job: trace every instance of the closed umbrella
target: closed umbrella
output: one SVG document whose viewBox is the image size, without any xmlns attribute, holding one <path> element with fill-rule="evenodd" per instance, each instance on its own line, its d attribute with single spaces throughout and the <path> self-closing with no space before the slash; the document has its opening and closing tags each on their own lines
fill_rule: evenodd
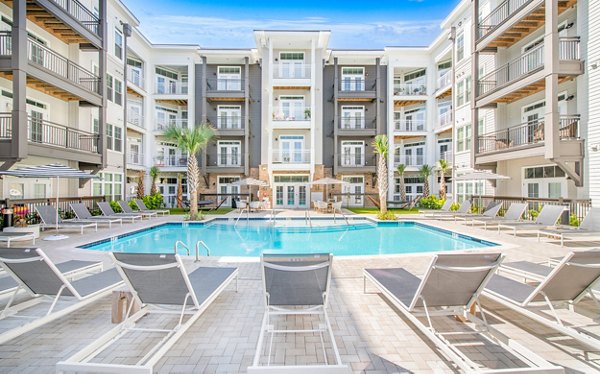
<svg viewBox="0 0 600 374">
<path fill-rule="evenodd" d="M 76 169 L 57 163 L 52 164 L 18 168 L 14 170 L 0 171 L 0 175 L 5 175 L 23 178 L 55 178 L 57 187 L 56 190 L 56 222 L 57 224 L 56 229 L 58 229 L 58 219 L 59 191 L 58 185 L 61 178 L 78 179 L 87 179 L 100 178 L 96 175 L 93 175 L 83 171 Z M 66 236 L 56 236 L 56 238 L 66 238 Z"/>
</svg>

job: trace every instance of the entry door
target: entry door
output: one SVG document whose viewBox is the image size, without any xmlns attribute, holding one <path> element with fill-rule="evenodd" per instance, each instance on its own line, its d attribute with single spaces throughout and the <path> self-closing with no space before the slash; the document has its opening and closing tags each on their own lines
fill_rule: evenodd
<svg viewBox="0 0 600 374">
<path fill-rule="evenodd" d="M 344 177 L 341 179 L 347 183 L 342 186 L 343 193 L 352 195 L 345 195 L 343 201 L 345 206 L 350 207 L 360 207 L 364 206 L 364 177 Z"/>
<path fill-rule="evenodd" d="M 219 193 L 225 195 L 218 198 L 219 201 L 226 196 L 227 196 L 226 200 L 224 204 L 226 206 L 232 206 L 232 200 L 238 197 L 230 195 L 235 195 L 239 194 L 240 190 L 240 185 L 232 185 L 232 183 L 239 181 L 241 177 L 218 177 L 218 184 L 217 189 Z"/>
<path fill-rule="evenodd" d="M 43 113 L 35 110 L 31 110 L 30 113 L 31 120 L 29 123 L 29 141 L 36 142 L 40 143 L 44 142 L 43 135 Z"/>
<path fill-rule="evenodd" d="M 308 203 L 308 187 L 306 184 L 292 183 L 287 183 L 285 184 L 281 184 L 275 185 L 275 206 L 290 209 L 299 209 L 306 208 Z"/>
<path fill-rule="evenodd" d="M 424 131 L 424 111 L 419 110 L 417 111 L 413 111 L 405 113 L 406 127 L 406 131 Z"/>
<path fill-rule="evenodd" d="M 293 137 L 286 138 L 283 136 L 280 137 L 281 148 L 280 150 L 281 154 L 281 158 L 283 163 L 304 163 L 303 147 L 304 149 L 304 137 Z"/>
</svg>

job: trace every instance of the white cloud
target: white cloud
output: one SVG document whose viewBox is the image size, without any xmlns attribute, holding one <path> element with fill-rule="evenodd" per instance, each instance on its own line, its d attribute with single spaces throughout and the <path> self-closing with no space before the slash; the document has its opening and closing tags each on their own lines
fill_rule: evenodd
<svg viewBox="0 0 600 374">
<path fill-rule="evenodd" d="M 332 30 L 331 48 L 379 48 L 392 45 L 428 45 L 439 33 L 439 20 L 363 22 L 339 22 L 323 17 L 308 17 L 296 19 L 233 19 L 218 17 L 209 17 L 170 15 L 157 17 L 152 16 L 142 22 L 142 30 L 153 43 L 169 43 L 175 41 L 179 43 L 190 43 L 199 44 L 204 47 L 238 47 L 245 48 L 254 47 L 253 30 L 258 29 L 287 29 Z"/>
</svg>

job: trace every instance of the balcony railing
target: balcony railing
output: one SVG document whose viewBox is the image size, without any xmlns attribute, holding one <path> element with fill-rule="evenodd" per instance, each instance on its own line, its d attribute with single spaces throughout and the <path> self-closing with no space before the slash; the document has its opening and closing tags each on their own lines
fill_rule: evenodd
<svg viewBox="0 0 600 374">
<path fill-rule="evenodd" d="M 363 78 L 359 77 L 342 77 L 339 81 L 339 91 L 344 92 L 355 92 L 374 91 L 376 88 L 376 80 L 374 79 L 367 80 Z"/>
<path fill-rule="evenodd" d="M 478 137 L 478 153 L 482 154 L 492 152 L 501 151 L 514 148 L 541 143 L 545 140 L 544 133 L 544 118 L 533 121 L 530 121 L 516 126 L 484 134 Z M 572 116 L 561 116 L 559 120 L 560 124 L 559 135 L 561 140 L 574 139 L 579 139 L 579 126 L 580 118 L 577 114 Z"/>
<path fill-rule="evenodd" d="M 161 95 L 188 95 L 188 82 L 179 81 L 175 82 L 176 81 L 171 81 L 166 83 L 158 83 L 157 81 L 156 88 L 156 94 Z"/>
<path fill-rule="evenodd" d="M 128 113 L 127 118 L 127 122 L 136 126 L 144 128 L 144 117 L 141 115 L 134 115 L 130 113 Z"/>
<path fill-rule="evenodd" d="M 452 82 L 452 70 L 448 70 L 438 77 L 437 87 L 438 89 L 443 88 L 449 86 Z"/>
<path fill-rule="evenodd" d="M 394 120 L 395 130 L 402 132 L 421 132 L 426 131 L 426 120 L 422 119 L 400 119 L 398 120 Z"/>
<path fill-rule="evenodd" d="M 376 158 L 374 154 L 367 155 L 363 152 L 358 152 L 346 153 L 342 152 L 342 153 L 338 155 L 338 166 L 343 167 L 355 167 L 375 166 L 376 162 Z"/>
<path fill-rule="evenodd" d="M 239 167 L 243 166 L 243 160 L 244 156 L 238 152 L 230 153 L 217 153 L 215 157 L 210 157 L 210 154 L 207 158 L 208 166 L 231 167 Z"/>
<path fill-rule="evenodd" d="M 452 113 L 451 109 L 441 113 L 439 115 L 438 127 L 443 127 L 441 128 L 448 126 L 452 124 Z"/>
<path fill-rule="evenodd" d="M 544 44 L 540 44 L 516 59 L 500 67 L 494 71 L 486 75 L 479 80 L 479 97 L 509 84 L 537 71 L 541 70 L 544 66 Z M 559 39 L 559 60 L 566 61 L 578 60 L 580 55 L 580 42 L 578 37 L 564 37 Z"/>
<path fill-rule="evenodd" d="M 140 88 L 144 89 L 145 87 L 145 82 L 143 74 L 139 69 L 128 65 L 127 68 L 127 77 L 128 81 Z"/>
<path fill-rule="evenodd" d="M 533 1 L 531 0 L 506 0 L 501 3 L 487 15 L 479 21 L 477 32 L 477 38 L 480 39 L 487 35 L 497 28 L 502 23 L 527 5 Z"/>
<path fill-rule="evenodd" d="M 156 125 L 155 130 L 159 131 L 163 131 L 167 129 L 167 128 L 171 126 L 175 126 L 179 128 L 187 128 L 188 126 L 188 120 L 186 119 L 170 119 L 172 120 L 168 120 L 165 122 L 160 122 L 156 123 Z"/>
<path fill-rule="evenodd" d="M 244 117 L 239 115 L 219 115 L 208 119 L 217 129 L 222 130 L 240 130 L 244 128 Z"/>
<path fill-rule="evenodd" d="M 272 156 L 272 162 L 280 164 L 301 164 L 310 163 L 311 155 L 311 150 L 297 150 L 295 151 L 274 151 Z"/>
<path fill-rule="evenodd" d="M 284 108 L 275 106 L 273 109 L 273 121 L 309 121 L 311 118 L 311 109 L 307 107 L 301 108 Z"/>
<path fill-rule="evenodd" d="M 373 117 L 368 117 L 366 118 L 362 116 L 340 116 L 339 119 L 338 128 L 342 130 L 360 130 L 371 129 L 369 130 L 375 129 L 376 125 L 376 119 Z"/>
<path fill-rule="evenodd" d="M 396 165 L 403 164 L 407 166 L 415 167 L 419 167 L 423 165 L 424 165 L 425 157 L 424 155 L 411 155 L 409 156 L 405 154 L 400 154 L 402 155 L 395 155 L 394 157 L 394 161 Z"/>
<path fill-rule="evenodd" d="M 76 0 L 50 0 L 55 3 L 61 7 L 69 14 L 77 20 L 89 30 L 95 34 L 100 35 L 100 30 L 99 26 L 100 22 L 99 18 L 95 15 L 86 7 Z"/>
<path fill-rule="evenodd" d="M 295 64 L 279 63 L 275 62 L 273 66 L 273 79 L 311 79 L 311 64 Z"/>
<path fill-rule="evenodd" d="M 10 31 L 0 31 L 0 55 L 4 56 L 8 56 L 12 55 L 12 36 Z"/>
<path fill-rule="evenodd" d="M 448 165 L 451 165 L 453 161 L 452 158 L 452 153 L 451 151 L 447 151 L 445 152 L 441 152 L 438 159 L 446 161 Z"/>
<path fill-rule="evenodd" d="M 394 95 L 399 96 L 408 96 L 427 95 L 427 90 L 425 80 L 420 80 L 416 81 L 403 83 L 394 83 Z"/>
<path fill-rule="evenodd" d="M 215 79 L 207 79 L 207 88 L 208 92 L 229 91 L 244 91 L 244 81 L 240 78 L 217 78 Z"/>
<path fill-rule="evenodd" d="M 165 156 L 161 157 L 161 156 L 155 158 L 154 163 L 156 166 L 171 167 L 186 167 L 187 165 L 187 156 L 179 155 L 173 155 L 169 156 Z"/>
<path fill-rule="evenodd" d="M 4 112 L 0 113 L 0 139 L 12 139 L 12 114 L 9 112 Z"/>
<path fill-rule="evenodd" d="M 28 120 L 28 141 L 30 142 L 70 149 L 94 153 L 98 153 L 98 145 L 99 135 L 55 123 L 45 120 L 29 117 Z"/>
<path fill-rule="evenodd" d="M 142 153 L 129 151 L 127 153 L 127 162 L 130 164 L 139 165 L 143 165 L 143 162 L 144 158 Z"/>
</svg>

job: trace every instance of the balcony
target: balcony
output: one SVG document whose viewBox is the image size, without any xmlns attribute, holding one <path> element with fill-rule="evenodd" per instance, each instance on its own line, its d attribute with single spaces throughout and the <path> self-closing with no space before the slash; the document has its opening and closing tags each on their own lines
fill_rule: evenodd
<svg viewBox="0 0 600 374">
<path fill-rule="evenodd" d="M 208 118 L 208 122 L 213 125 L 219 135 L 239 136 L 243 136 L 245 133 L 244 127 L 245 129 L 244 117 L 240 115 L 216 115 Z"/>
<path fill-rule="evenodd" d="M 515 126 L 485 134 L 478 137 L 478 155 L 499 152 L 513 151 L 519 149 L 535 147 L 543 145 L 545 139 L 544 134 L 544 119 L 523 123 Z M 571 115 L 569 116 L 560 116 L 559 123 L 560 121 L 559 135 L 561 141 L 568 140 L 575 140 L 579 139 L 579 129 L 580 115 Z"/>
<path fill-rule="evenodd" d="M 377 95 L 376 89 L 377 85 L 376 79 L 365 80 L 364 78 L 358 77 L 344 77 L 339 80 L 338 93 L 338 101 L 371 101 L 375 99 Z"/>
<path fill-rule="evenodd" d="M 272 163 L 271 167 L 275 170 L 305 170 L 310 167 L 311 157 L 311 150 L 300 150 L 290 151 L 276 150 L 272 152 Z"/>
<path fill-rule="evenodd" d="M 410 105 L 418 103 L 427 100 L 427 94 L 426 79 L 417 79 L 412 81 L 403 83 L 394 83 L 393 89 L 394 99 L 394 103 L 398 105 Z"/>
<path fill-rule="evenodd" d="M 394 135 L 399 136 L 425 136 L 427 133 L 427 125 L 425 119 L 395 119 L 394 122 Z"/>
<path fill-rule="evenodd" d="M 452 153 L 451 151 L 445 151 L 447 152 L 443 152 L 439 153 L 438 160 L 444 160 L 449 166 L 453 164 L 453 160 Z"/>
<path fill-rule="evenodd" d="M 440 133 L 445 131 L 451 129 L 452 125 L 453 125 L 452 112 L 450 109 L 438 114 L 438 121 L 436 124 L 435 131 L 436 133 Z"/>
<path fill-rule="evenodd" d="M 297 107 L 295 108 L 274 106 L 273 110 L 272 121 L 272 127 L 275 128 L 295 128 L 293 129 L 302 128 L 308 129 L 311 125 L 311 109 L 307 107 Z"/>
<path fill-rule="evenodd" d="M 374 154 L 366 155 L 363 151 L 358 153 L 342 153 L 338 155 L 338 160 L 337 165 L 340 171 L 351 172 L 375 172 L 376 168 L 376 157 Z"/>
<path fill-rule="evenodd" d="M 98 17 L 92 13 L 92 11 L 87 8 L 78 1 L 76 0 L 49 0 L 51 1 L 59 6 L 70 15 L 75 19 L 80 22 L 83 26 L 91 32 L 99 36 L 100 36 L 100 21 Z"/>
<path fill-rule="evenodd" d="M 425 156 L 423 155 L 413 155 L 399 154 L 401 155 L 396 154 L 394 157 L 394 165 L 396 166 L 400 164 L 403 164 L 411 168 L 418 168 L 424 165 L 425 163 Z"/>
<path fill-rule="evenodd" d="M 155 130 L 155 131 L 160 132 L 161 132 L 165 131 L 168 127 L 173 126 L 183 129 L 188 127 L 188 119 L 183 119 L 180 118 L 176 119 L 171 119 L 164 122 L 160 122 L 156 123 Z"/>
<path fill-rule="evenodd" d="M 101 105 L 101 79 L 88 70 L 36 41 L 28 39 L 27 44 L 28 72 L 29 77 L 28 82 L 29 86 L 62 99 L 87 101 L 94 105 Z M 3 70 L 10 70 L 10 57 L 12 53 L 12 38 L 10 32 L 2 31 L 0 35 L 0 56 L 5 61 L 1 61 Z"/>
<path fill-rule="evenodd" d="M 452 70 L 448 70 L 442 73 L 438 78 L 437 84 L 436 97 L 439 98 L 443 98 L 449 96 L 452 92 Z"/>
<path fill-rule="evenodd" d="M 179 168 L 183 167 L 183 168 L 187 167 L 187 156 L 183 155 L 170 155 L 168 156 L 161 156 L 155 157 L 154 161 L 154 165 L 158 167 L 167 168 Z"/>
<path fill-rule="evenodd" d="M 132 152 L 130 149 L 127 153 L 127 163 L 132 165 L 143 166 L 144 158 L 142 153 L 136 152 Z"/>
<path fill-rule="evenodd" d="M 311 64 L 287 64 L 274 62 L 273 67 L 273 86 L 282 88 L 289 87 L 310 87 L 311 83 Z"/>
<path fill-rule="evenodd" d="M 239 101 L 245 100 L 245 80 L 238 78 L 216 78 L 214 79 L 207 79 L 206 83 L 207 85 L 207 90 L 206 97 L 211 100 L 230 100 L 239 99 Z"/>
<path fill-rule="evenodd" d="M 156 95 L 188 95 L 188 82 L 179 81 L 175 82 L 176 81 L 171 81 L 165 84 L 157 84 L 155 92 Z"/>
<path fill-rule="evenodd" d="M 132 114 L 136 112 L 128 112 L 127 115 L 127 120 L 128 124 L 130 124 L 139 128 L 142 129 L 144 128 L 144 119 L 143 115 L 139 114 Z"/>
<path fill-rule="evenodd" d="M 227 153 L 207 154 L 207 165 L 208 171 L 233 172 L 243 172 L 244 159 L 244 155 L 237 152 L 232 153 Z"/>
<path fill-rule="evenodd" d="M 478 101 L 486 97 L 485 103 L 478 103 L 479 107 L 493 102 L 500 103 L 512 102 L 544 89 L 545 85 L 544 78 L 544 45 L 540 44 L 516 59 L 483 76 L 479 81 Z M 580 38 L 564 37 L 559 40 L 559 81 L 563 81 L 571 76 L 581 74 L 583 70 L 580 60 Z M 508 87 L 514 84 L 518 87 Z"/>
<path fill-rule="evenodd" d="M 127 68 L 127 78 L 128 82 L 129 82 L 135 86 L 143 90 L 145 89 L 145 80 L 143 75 L 139 69 L 128 65 Z"/>
<path fill-rule="evenodd" d="M 376 134 L 376 117 L 350 116 L 339 116 L 338 119 L 338 135 L 347 136 L 371 136 Z"/>
</svg>

